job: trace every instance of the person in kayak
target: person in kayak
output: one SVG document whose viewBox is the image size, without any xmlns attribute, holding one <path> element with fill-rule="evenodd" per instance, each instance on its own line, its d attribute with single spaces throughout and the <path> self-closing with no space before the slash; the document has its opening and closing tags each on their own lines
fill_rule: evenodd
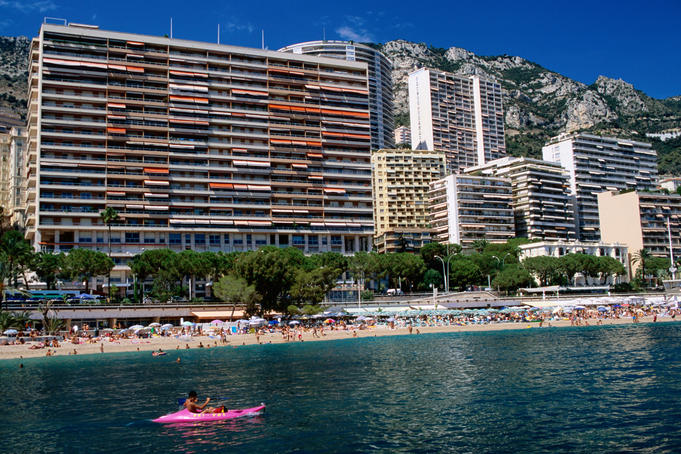
<svg viewBox="0 0 681 454">
<path fill-rule="evenodd" d="M 210 398 L 207 398 L 205 402 L 201 405 L 196 404 L 198 397 L 196 391 L 190 391 L 188 394 L 188 399 L 184 402 L 183 406 L 192 413 L 222 413 L 225 411 L 224 406 L 218 407 L 207 407 L 208 403 L 210 402 Z"/>
</svg>

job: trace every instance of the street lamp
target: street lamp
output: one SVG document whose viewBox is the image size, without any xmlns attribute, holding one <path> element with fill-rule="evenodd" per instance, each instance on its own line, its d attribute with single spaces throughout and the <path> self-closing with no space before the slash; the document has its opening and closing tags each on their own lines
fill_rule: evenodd
<svg viewBox="0 0 681 454">
<path fill-rule="evenodd" d="M 433 256 L 442 262 L 443 270 L 444 287 L 445 293 L 448 293 L 448 277 L 446 273 L 445 267 L 445 263 L 443 259 L 443 258 L 438 255 Z"/>
<path fill-rule="evenodd" d="M 672 274 L 672 280 L 676 280 L 675 275 L 677 269 L 675 266 L 674 260 L 672 240 L 671 234 L 670 221 L 670 217 L 668 217 L 667 220 L 667 225 L 668 235 L 670 254 L 670 265 L 671 263 L 669 270 Z"/>
<path fill-rule="evenodd" d="M 513 255 L 511 253 L 507 253 L 501 258 L 497 257 L 499 256 L 493 255 L 491 256 L 496 259 L 499 263 L 502 269 L 505 265 L 505 257 L 506 259 L 509 255 Z"/>
</svg>

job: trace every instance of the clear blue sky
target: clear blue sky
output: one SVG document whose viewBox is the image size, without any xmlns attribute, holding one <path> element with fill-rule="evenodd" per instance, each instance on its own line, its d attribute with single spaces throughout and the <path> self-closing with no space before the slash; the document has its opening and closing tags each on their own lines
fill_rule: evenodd
<svg viewBox="0 0 681 454">
<path fill-rule="evenodd" d="M 261 29 L 265 29 L 266 47 L 275 49 L 291 43 L 322 38 L 324 28 L 328 39 L 351 39 L 362 41 L 384 42 L 400 38 L 441 47 L 459 46 L 481 55 L 518 55 L 587 84 L 592 83 L 600 74 L 625 80 L 652 96 L 659 98 L 681 94 L 681 0 L 618 1 L 576 0 L 568 2 L 540 1 L 524 2 L 495 0 L 466 2 L 447 0 L 415 1 L 391 0 L 280 1 L 121 0 L 102 2 L 92 0 L 0 0 L 0 36 L 36 35 L 44 15 L 65 18 L 72 22 L 95 24 L 104 29 L 158 35 L 169 33 L 170 16 L 174 18 L 174 37 L 214 42 L 221 24 L 221 43 L 260 47 Z"/>
</svg>

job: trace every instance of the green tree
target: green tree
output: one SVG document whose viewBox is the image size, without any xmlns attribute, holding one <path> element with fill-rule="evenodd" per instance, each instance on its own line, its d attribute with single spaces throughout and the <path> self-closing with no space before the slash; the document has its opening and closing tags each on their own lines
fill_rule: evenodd
<svg viewBox="0 0 681 454">
<path fill-rule="evenodd" d="M 256 251 L 247 252 L 240 257 L 235 264 L 235 270 L 237 275 L 245 279 L 249 284 L 254 286 L 262 296 L 261 307 L 263 311 L 284 311 L 288 305 L 286 299 L 289 290 L 295 279 L 296 270 L 303 267 L 304 255 L 295 248 L 287 248 L 283 249 L 272 246 L 268 246 Z"/>
<path fill-rule="evenodd" d="M 188 298 L 192 300 L 192 289 L 196 282 L 196 278 L 204 278 L 210 274 L 212 267 L 211 259 L 202 253 L 191 250 L 182 250 L 177 256 L 177 260 L 176 267 L 184 282 L 185 278 L 188 282 Z"/>
<path fill-rule="evenodd" d="M 423 260 L 420 255 L 402 252 L 387 254 L 382 255 L 384 269 L 389 273 L 393 285 L 396 289 L 398 283 L 402 280 L 406 281 L 407 287 L 411 291 L 414 285 L 422 280 L 423 275 L 426 270 Z"/>
<path fill-rule="evenodd" d="M 431 285 L 434 287 L 444 288 L 443 277 L 441 273 L 434 269 L 429 269 L 424 273 L 423 282 L 425 287 L 429 289 Z"/>
<path fill-rule="evenodd" d="M 558 259 L 558 269 L 563 272 L 570 283 L 574 285 L 574 281 L 575 275 L 582 269 L 582 264 L 580 258 L 578 254 L 571 253 L 563 256 Z"/>
<path fill-rule="evenodd" d="M 296 270 L 295 278 L 289 292 L 293 301 L 300 304 L 316 304 L 322 301 L 327 293 L 336 285 L 336 281 L 339 274 L 337 269 L 330 267 L 321 267 L 308 272 L 302 269 Z"/>
<path fill-rule="evenodd" d="M 669 258 L 663 257 L 656 257 L 647 258 L 646 263 L 646 269 L 649 275 L 654 277 L 656 286 L 658 280 L 668 277 L 669 273 L 670 262 Z"/>
<path fill-rule="evenodd" d="M 633 254 L 632 259 L 632 264 L 640 264 L 640 273 L 642 277 L 642 281 L 645 286 L 646 280 L 646 269 L 647 261 L 653 258 L 652 253 L 646 249 L 641 249 Z"/>
<path fill-rule="evenodd" d="M 469 258 L 463 255 L 456 257 L 450 261 L 450 271 L 449 275 L 450 289 L 455 288 L 462 290 L 481 281 L 482 273 L 481 275 L 480 268 Z"/>
<path fill-rule="evenodd" d="M 55 254 L 47 252 L 40 252 L 35 255 L 31 268 L 42 282 L 45 282 L 47 289 L 55 289 L 57 278 L 62 269 L 64 261 L 64 254 Z"/>
<path fill-rule="evenodd" d="M 216 296 L 223 301 L 233 303 L 232 314 L 232 319 L 238 302 L 246 305 L 247 313 L 256 313 L 256 308 L 262 298 L 253 285 L 249 285 L 245 279 L 229 274 L 220 278 L 218 282 L 214 283 L 213 291 Z"/>
<path fill-rule="evenodd" d="M 120 219 L 118 212 L 112 207 L 108 207 L 100 212 L 100 216 L 105 225 L 107 225 L 108 233 L 108 257 L 111 257 L 112 253 L 111 242 L 111 226 Z M 111 301 L 111 276 L 110 271 L 107 274 L 107 278 L 108 300 Z"/>
<path fill-rule="evenodd" d="M 531 286 L 532 282 L 532 278 L 528 270 L 523 267 L 516 264 L 511 264 L 497 273 L 492 283 L 492 285 L 500 290 L 509 291 L 516 291 L 518 288 Z"/>
<path fill-rule="evenodd" d="M 544 286 L 548 285 L 552 276 L 556 273 L 558 265 L 558 259 L 550 256 L 537 256 L 535 257 L 528 257 L 522 261 L 522 266 L 531 274 L 535 275 L 539 280 L 539 285 Z"/>
<path fill-rule="evenodd" d="M 624 265 L 618 260 L 612 257 L 606 256 L 597 257 L 597 269 L 603 284 L 607 277 L 612 275 L 619 276 L 624 275 L 626 272 Z"/>
<path fill-rule="evenodd" d="M 339 275 L 347 271 L 349 264 L 348 258 L 337 252 L 324 252 L 310 256 L 309 259 L 312 269 L 316 268 L 327 267 L 337 269 Z"/>
<path fill-rule="evenodd" d="M 473 241 L 471 245 L 471 246 L 476 252 L 480 254 L 481 253 L 486 249 L 489 244 L 489 242 L 485 239 L 478 239 L 474 241 Z"/>
<path fill-rule="evenodd" d="M 63 267 L 64 272 L 72 279 L 85 281 L 85 292 L 88 293 L 89 289 L 90 280 L 94 277 L 107 275 L 114 266 L 113 260 L 105 254 L 101 252 L 83 248 L 75 248 L 70 251 L 64 259 Z"/>
<path fill-rule="evenodd" d="M 19 274 L 24 274 L 24 284 L 28 289 L 28 282 L 26 278 L 25 271 L 30 265 L 33 259 L 33 252 L 29 243 L 24 238 L 23 234 L 16 230 L 9 230 L 3 234 L 0 240 L 0 261 L 5 262 L 7 266 L 7 271 L 9 282 L 15 288 L 19 287 L 18 280 Z"/>
<path fill-rule="evenodd" d="M 152 277 L 159 280 L 156 286 L 156 293 L 160 290 L 162 298 L 172 294 L 172 289 L 174 288 L 176 281 L 180 279 L 180 274 L 177 268 L 177 254 L 173 251 L 169 249 L 151 249 L 135 256 L 130 262 L 130 268 L 135 278 L 135 282 L 143 283 L 147 278 Z M 144 297 L 143 292 L 140 292 L 139 301 L 141 303 Z"/>
<path fill-rule="evenodd" d="M 461 246 L 457 244 L 428 243 L 420 249 L 420 254 L 426 267 L 431 269 L 440 270 L 442 265 L 435 256 L 439 256 L 445 259 L 450 255 L 459 254 L 462 250 Z"/>
</svg>

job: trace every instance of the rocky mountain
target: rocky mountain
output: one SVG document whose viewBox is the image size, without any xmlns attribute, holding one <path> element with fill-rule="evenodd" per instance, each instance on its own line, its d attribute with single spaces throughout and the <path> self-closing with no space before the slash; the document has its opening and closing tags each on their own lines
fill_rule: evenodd
<svg viewBox="0 0 681 454">
<path fill-rule="evenodd" d="M 28 61 L 28 54 L 30 42 L 26 37 L 0 37 L 0 107 L 7 108 L 25 117 L 27 95 Z"/>
<path fill-rule="evenodd" d="M 401 40 L 395 40 L 377 46 L 393 63 L 393 78 L 395 93 L 396 118 L 399 124 L 408 124 L 407 74 L 413 70 L 422 67 L 431 67 L 459 74 L 475 74 L 498 81 L 503 87 L 508 150 L 511 154 L 538 156 L 546 139 L 558 133 L 586 130 L 600 133 L 634 137 L 646 141 L 645 133 L 681 127 L 681 96 L 661 100 L 653 99 L 626 82 L 601 76 L 591 85 L 587 86 L 523 58 L 505 55 L 497 56 L 480 56 L 461 48 L 454 47 L 447 49 L 437 48 Z M 670 142 L 657 152 L 676 152 L 679 156 L 679 166 L 661 165 L 661 171 L 681 173 L 681 142 L 676 148 Z"/>
<path fill-rule="evenodd" d="M 397 125 L 409 123 L 407 85 L 407 73 L 421 67 L 430 67 L 461 74 L 476 74 L 499 81 L 503 89 L 508 151 L 515 155 L 539 156 L 543 145 L 548 138 L 561 132 L 586 130 L 598 133 L 626 136 L 653 142 L 660 156 L 660 172 L 681 174 L 681 137 L 664 142 L 644 137 L 646 133 L 662 131 L 681 127 L 681 95 L 662 100 L 651 98 L 625 81 L 600 76 L 591 86 L 581 83 L 518 56 L 480 56 L 459 47 L 444 49 L 396 39 L 384 44 L 370 44 L 382 51 L 392 62 Z M 9 108 L 25 117 L 27 73 L 27 60 L 30 41 L 24 37 L 0 37 L 0 106 Z"/>
</svg>

